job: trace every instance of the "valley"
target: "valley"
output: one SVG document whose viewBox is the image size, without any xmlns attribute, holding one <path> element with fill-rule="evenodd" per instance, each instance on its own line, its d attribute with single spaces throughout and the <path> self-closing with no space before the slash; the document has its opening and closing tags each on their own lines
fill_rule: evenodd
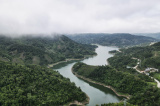
<svg viewBox="0 0 160 106">
<path fill-rule="evenodd" d="M 106 105 L 109 103 L 115 103 L 120 102 L 127 98 L 127 104 L 131 105 L 144 105 L 148 104 L 150 106 L 154 105 L 158 106 L 160 98 L 159 91 L 159 71 L 155 72 L 148 72 L 144 74 L 142 73 L 148 68 L 159 70 L 159 53 L 160 49 L 159 43 L 151 43 L 157 41 L 153 38 L 145 37 L 140 40 L 132 41 L 127 36 L 133 37 L 133 35 L 126 35 L 125 33 L 122 38 L 122 34 L 115 35 L 113 36 L 121 36 L 122 40 L 117 41 L 116 43 L 112 43 L 107 40 L 103 38 L 104 35 L 98 37 L 102 38 L 99 43 L 97 41 L 92 41 L 92 43 L 97 43 L 99 44 L 94 45 L 87 45 L 91 43 L 81 44 L 71 40 L 67 37 L 63 35 L 44 37 L 37 36 L 37 37 L 29 35 L 30 36 L 23 36 L 18 38 L 14 38 L 2 36 L 0 36 L 0 50 L 1 71 L 4 79 L 7 76 L 14 81 L 9 82 L 6 84 L 2 83 L 1 86 L 6 89 L 6 92 L 10 91 L 11 93 L 18 89 L 16 88 L 6 88 L 7 86 L 16 86 L 20 88 L 23 92 L 24 99 L 22 100 L 17 97 L 11 97 L 17 99 L 17 101 L 27 101 L 24 103 L 39 104 L 61 104 L 72 105 L 76 104 L 83 105 L 87 104 L 88 106 L 101 105 Z M 51 70 L 47 68 L 51 68 L 54 73 L 46 76 L 49 78 L 44 78 L 46 82 L 44 83 L 50 84 L 50 77 L 54 76 L 63 75 L 59 79 L 55 77 L 54 79 L 60 81 L 65 81 L 65 78 L 70 79 L 66 82 L 68 86 L 74 87 L 79 91 L 70 94 L 65 91 L 63 85 L 67 85 L 65 83 L 55 86 L 55 82 L 51 85 L 52 90 L 46 94 L 42 99 L 39 92 L 35 94 L 33 89 L 41 90 L 35 87 L 40 86 L 36 81 L 32 82 L 32 75 L 30 78 L 29 83 L 35 83 L 34 87 L 30 85 L 27 92 L 23 87 L 27 85 L 16 85 L 16 81 L 10 73 L 11 69 L 11 65 L 13 68 L 13 72 L 16 72 L 14 76 L 20 76 L 24 73 L 24 78 L 29 79 L 25 75 L 29 75 L 35 71 L 38 79 L 40 78 L 40 74 L 45 70 Z M 55 95 L 63 95 L 61 100 L 55 101 L 56 99 L 50 98 L 51 95 L 55 97 L 54 93 L 58 86 L 62 86 L 62 91 L 57 91 L 61 93 Z M 3 99 L 0 100 L 0 103 L 5 104 L 18 104 L 18 102 L 8 101 L 6 102 L 5 98 L 9 98 L 9 95 L 3 96 L 4 89 L 1 90 L 1 95 Z M 18 73 L 15 69 L 19 69 L 19 67 L 24 67 L 25 73 L 20 70 Z M 41 89 L 45 89 L 44 92 L 45 94 L 49 88 L 42 87 Z M 30 102 L 29 97 L 33 97 L 31 96 L 36 97 Z M 86 35 L 86 41 L 90 39 L 87 36 L 94 36 L 92 35 Z M 44 100 L 43 103 L 37 100 L 38 98 Z M 3 74 L 5 70 L 8 71 L 8 74 Z M 39 80 L 41 85 L 44 81 Z M 36 70 L 40 70 L 40 73 L 37 73 Z M 128 42 L 133 43 L 131 46 Z M 77 97 L 73 96 L 75 95 L 80 95 Z M 121 48 L 114 47 L 116 46 Z M 45 99 L 46 96 L 48 99 Z M 108 44 L 104 42 L 108 42 Z M 143 95 L 147 95 L 146 97 Z M 141 98 L 140 100 L 137 98 Z M 35 100 L 38 102 L 33 101 Z"/>
<path fill-rule="evenodd" d="M 82 63 L 78 63 L 73 66 L 73 73 L 75 73 L 78 77 L 82 77 L 83 79 L 88 80 L 95 83 L 106 86 L 111 86 L 118 91 L 122 93 L 126 93 L 130 95 L 131 95 L 129 100 L 128 98 L 128 102 L 135 105 L 147 105 L 151 106 L 153 105 L 157 106 L 160 104 L 159 102 L 160 98 L 159 91 L 160 93 L 159 85 L 159 81 L 157 80 L 159 77 L 159 67 L 158 63 L 159 59 L 159 53 L 158 55 L 159 49 L 159 43 L 155 43 L 155 44 L 143 47 L 133 47 L 126 49 L 122 48 L 124 49 L 110 51 L 110 53 L 116 54 L 112 57 L 108 59 L 109 65 L 110 66 L 92 66 Z M 141 100 L 137 99 L 141 97 Z M 147 71 L 150 69 L 152 71 Z M 156 76 L 155 78 L 151 76 Z M 148 62 L 151 61 L 152 59 L 152 62 Z M 120 83 L 120 85 L 117 84 Z"/>
<path fill-rule="evenodd" d="M 124 97 L 123 96 L 119 96 L 109 88 L 104 87 L 103 85 L 99 85 L 82 79 L 83 78 L 78 78 L 72 73 L 72 69 L 73 65 L 78 61 L 74 61 L 70 62 L 65 62 L 60 64 L 53 67 L 53 69 L 58 71 L 59 73 L 65 77 L 70 79 L 73 82 L 75 82 L 76 86 L 80 87 L 82 90 L 84 92 L 89 96 L 90 100 L 88 106 L 95 106 L 96 104 L 100 105 L 104 103 L 113 103 L 121 101 Z M 80 61 L 88 64 L 96 66 L 105 65 L 107 65 L 108 64 L 106 60 L 108 58 L 113 56 L 113 55 L 108 53 L 108 51 L 113 50 L 117 50 L 118 48 L 113 47 L 109 47 L 98 45 L 98 49 L 97 47 L 96 50 L 97 56 L 94 56 Z"/>
<path fill-rule="evenodd" d="M 13 0 L 0 0 L 0 106 L 160 106 L 160 20 L 160 0 Z"/>
</svg>

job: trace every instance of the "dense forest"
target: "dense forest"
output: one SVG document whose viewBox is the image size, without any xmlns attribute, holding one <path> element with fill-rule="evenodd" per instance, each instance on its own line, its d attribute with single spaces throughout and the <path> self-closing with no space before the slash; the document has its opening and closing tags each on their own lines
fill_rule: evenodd
<svg viewBox="0 0 160 106">
<path fill-rule="evenodd" d="M 94 81 L 102 83 L 106 85 L 112 86 L 115 90 L 124 94 L 127 94 L 132 95 L 128 102 L 135 105 L 139 105 L 158 106 L 159 103 L 160 105 L 160 89 L 158 89 L 155 85 L 154 81 L 148 76 L 134 72 L 134 71 L 129 69 L 128 71 L 118 70 L 115 68 L 111 66 L 92 66 L 84 64 L 79 62 L 80 63 L 76 63 L 73 67 L 73 71 L 80 75 L 90 79 Z"/>
<path fill-rule="evenodd" d="M 73 101 L 76 100 L 80 102 L 85 100 L 86 99 L 86 95 L 81 91 L 81 89 L 76 87 L 74 83 L 71 83 L 69 79 L 64 77 L 57 72 L 52 70 L 53 69 L 47 69 L 46 67 L 42 67 L 35 65 L 25 65 L 27 66 L 17 64 L 2 62 L 0 62 L 0 76 L 1 74 L 0 81 L 0 106 L 2 105 L 9 106 L 13 105 L 16 106 L 28 106 L 47 105 L 54 106 L 63 105 Z"/>
<path fill-rule="evenodd" d="M 96 46 L 81 44 L 75 42 L 71 40 L 67 37 L 63 35 L 52 36 L 28 35 L 15 38 L 7 37 L 0 34 L 0 76 L 1 74 L 0 81 L 0 106 L 3 105 L 8 106 L 12 105 L 19 106 L 24 106 L 28 105 L 32 106 L 39 105 L 54 105 L 52 106 L 64 105 L 74 101 L 82 102 L 87 98 L 84 92 L 79 88 L 67 78 L 65 78 L 57 72 L 53 70 L 46 67 L 48 64 L 57 62 L 62 61 L 69 58 L 70 59 L 74 58 L 75 59 L 80 59 L 90 55 L 96 55 L 95 50 Z"/>
<path fill-rule="evenodd" d="M 7 37 L 2 35 L 0 37 L 0 99 L 0 105 L 62 105 L 66 104 L 75 100 L 80 102 L 86 100 L 86 95 L 80 90 L 82 89 L 76 87 L 74 83 L 71 83 L 69 79 L 65 78 L 55 71 L 46 68 L 45 66 L 48 64 L 57 62 L 62 61 L 68 58 L 73 58 L 77 59 L 82 58 L 89 55 L 93 55 L 97 54 L 94 51 L 96 46 L 86 44 L 90 43 L 97 43 L 103 45 L 109 45 L 122 47 L 126 46 L 137 45 L 141 43 L 145 43 L 155 41 L 155 39 L 147 37 L 139 37 L 138 41 L 134 35 L 122 34 L 112 34 L 106 35 L 109 36 L 113 35 L 112 39 L 107 38 L 105 34 L 101 34 L 101 36 L 93 35 L 86 35 L 86 43 L 84 39 L 85 44 L 80 44 L 75 42 L 71 40 L 67 37 L 63 35 L 59 36 L 50 36 L 46 37 L 34 36 L 29 35 L 16 38 Z M 118 92 L 123 94 L 132 95 L 130 99 L 127 101 L 129 105 L 139 105 L 158 106 L 160 103 L 160 89 L 156 88 L 156 83 L 150 77 L 143 74 L 140 74 L 132 68 L 137 64 L 137 59 L 140 59 L 140 65 L 137 67 L 142 70 L 148 67 L 152 67 L 156 68 L 160 70 L 160 43 L 157 43 L 150 46 L 142 47 L 134 47 L 126 49 L 120 49 L 120 51 L 110 51 L 110 53 L 114 53 L 116 55 L 108 59 L 110 66 L 93 66 L 87 65 L 83 63 L 78 63 L 73 66 L 73 71 L 80 75 L 93 80 L 113 87 Z M 160 80 L 160 71 L 155 73 L 151 73 L 150 75 Z M 105 106 L 115 105 L 116 104 L 102 104 Z M 116 105 L 122 105 L 120 102 Z M 91 38 L 93 42 L 89 42 Z M 131 44 L 129 39 L 132 39 Z M 118 38 L 119 40 L 115 42 Z M 95 38 L 99 37 L 99 39 Z"/>
<path fill-rule="evenodd" d="M 144 43 L 148 43 L 156 41 L 158 41 L 157 39 L 149 37 L 143 36 L 134 35 L 125 33 L 117 33 L 113 34 L 101 33 L 85 33 L 83 34 L 77 34 L 67 35 L 68 37 L 77 42 L 84 44 L 98 44 L 106 46 L 111 46 L 124 47 L 139 45 Z"/>
<path fill-rule="evenodd" d="M 1 35 L 0 38 L 0 60 L 3 61 L 10 61 L 14 63 L 23 64 L 33 64 L 46 65 L 52 63 L 59 62 L 57 61 L 62 61 L 68 58 L 84 58 L 84 56 L 89 55 L 95 55 L 96 53 L 94 51 L 96 47 L 96 46 L 81 44 L 75 42 L 66 37 L 67 36 L 61 35 L 44 37 L 40 37 L 40 35 L 34 36 L 28 35 L 16 38 L 12 38 Z"/>
</svg>

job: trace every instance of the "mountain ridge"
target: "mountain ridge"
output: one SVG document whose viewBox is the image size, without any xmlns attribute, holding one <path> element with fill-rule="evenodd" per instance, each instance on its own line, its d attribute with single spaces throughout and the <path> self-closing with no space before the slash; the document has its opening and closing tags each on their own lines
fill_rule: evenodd
<svg viewBox="0 0 160 106">
<path fill-rule="evenodd" d="M 46 65 L 52 63 L 59 62 L 57 61 L 62 61 L 68 58 L 84 58 L 85 55 L 95 55 L 95 54 L 94 50 L 96 46 L 80 44 L 76 42 L 71 40 L 67 37 L 63 35 L 59 36 L 49 37 L 29 36 L 25 36 L 14 38 L 4 36 L 0 36 L 0 59 L 3 60 L 10 60 L 10 61 L 19 63 L 24 64 L 33 64 Z"/>
<path fill-rule="evenodd" d="M 149 37 L 134 35 L 127 33 L 115 33 L 111 34 L 103 33 L 87 33 L 85 34 L 79 34 L 67 35 L 68 37 L 77 42 L 84 44 L 90 44 L 95 43 L 106 46 L 112 46 L 123 47 L 132 46 L 139 45 L 145 43 L 155 42 L 158 41 L 157 39 Z"/>
</svg>

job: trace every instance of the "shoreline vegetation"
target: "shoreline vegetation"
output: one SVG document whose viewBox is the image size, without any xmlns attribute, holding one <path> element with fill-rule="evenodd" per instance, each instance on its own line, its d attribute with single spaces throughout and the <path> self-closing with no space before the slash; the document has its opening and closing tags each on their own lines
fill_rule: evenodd
<svg viewBox="0 0 160 106">
<path fill-rule="evenodd" d="M 64 106 L 78 105 L 84 106 L 84 105 L 88 104 L 90 100 L 89 96 L 85 93 L 86 97 L 86 99 L 84 101 L 80 102 L 76 100 L 71 102 L 70 102 L 66 105 Z M 81 58 L 77 59 L 67 59 L 63 61 L 61 61 L 51 64 L 48 65 L 47 68 L 52 68 L 52 67 L 61 63 L 62 63 L 75 60 L 82 60 L 90 57 L 97 56 L 95 55 L 90 55 L 88 56 L 87 56 L 83 58 L 79 59 Z"/>
<path fill-rule="evenodd" d="M 4 76 L 0 77 L 1 82 L 0 83 L 2 92 L 0 92 L 0 105 L 4 105 L 8 106 L 13 105 L 17 106 L 20 105 L 47 105 L 55 105 L 55 106 L 68 104 L 73 101 L 82 101 L 84 104 L 89 102 L 89 99 L 84 92 L 73 83 L 67 78 L 64 77 L 59 73 L 50 69 L 36 65 L 22 65 L 4 62 L 0 62 L 0 74 Z"/>
<path fill-rule="evenodd" d="M 128 99 L 130 99 L 130 95 L 126 95 L 128 94 L 125 95 L 119 94 L 120 93 L 116 91 L 112 86 L 108 86 L 102 83 L 97 82 L 90 79 L 77 74 L 77 73 L 73 71 L 73 67 L 71 70 L 73 74 L 77 77 L 92 83 L 96 84 L 101 85 L 112 90 L 117 96 L 124 97 Z"/>
<path fill-rule="evenodd" d="M 83 101 L 81 102 L 79 102 L 76 100 L 72 102 L 68 103 L 70 104 L 66 106 L 78 105 L 79 106 L 79 105 L 82 106 L 86 106 L 84 105 L 89 104 L 90 99 L 88 95 L 85 93 L 86 97 L 87 98 Z"/>
<path fill-rule="evenodd" d="M 82 60 L 80 59 L 65 59 L 67 60 L 57 62 L 52 64 L 50 64 L 46 67 L 51 68 L 52 68 L 52 67 L 61 63 L 62 63 L 74 60 Z M 83 57 L 83 59 L 84 59 L 84 58 Z"/>
<path fill-rule="evenodd" d="M 72 61 L 77 60 L 77 61 L 80 60 L 87 59 L 87 58 L 96 56 L 98 54 L 94 55 L 90 55 L 83 57 L 85 58 L 74 59 L 74 58 L 63 60 L 65 61 L 60 61 L 52 64 L 48 64 L 47 68 L 52 68 L 52 67 L 61 63 Z"/>
<path fill-rule="evenodd" d="M 71 70 L 73 74 L 77 77 L 92 83 L 100 85 L 112 90 L 116 95 L 120 97 L 124 97 L 128 99 L 130 99 L 130 95 L 126 94 L 127 95 L 123 95 L 116 91 L 112 86 L 108 86 L 104 84 L 96 82 L 88 78 L 82 77 L 84 76 L 79 75 L 75 72 L 73 71 L 73 67 Z M 85 106 L 83 105 L 89 104 L 90 99 L 88 95 L 85 93 L 86 95 L 86 100 L 85 100 L 81 102 L 80 102 L 76 100 L 72 102 L 70 102 L 67 104 L 65 105 L 67 106 L 76 105 L 80 105 Z M 67 59 L 63 61 L 61 61 L 51 64 L 50 64 L 46 67 L 50 68 L 54 67 L 54 66 L 59 64 L 62 63 L 71 61 L 76 60 L 82 60 L 90 57 L 97 56 L 95 55 L 90 55 L 83 58 L 75 59 L 71 58 L 73 59 Z M 107 60 L 108 64 L 109 64 L 109 63 Z M 114 55 L 113 53 L 112 55 Z"/>
</svg>

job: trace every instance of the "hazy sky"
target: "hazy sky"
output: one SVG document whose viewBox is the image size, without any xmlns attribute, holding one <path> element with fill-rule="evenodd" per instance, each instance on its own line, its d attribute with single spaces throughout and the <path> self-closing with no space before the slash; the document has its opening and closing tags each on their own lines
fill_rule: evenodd
<svg viewBox="0 0 160 106">
<path fill-rule="evenodd" d="M 0 33 L 8 33 L 12 34 L 13 33 L 17 34 L 26 33 L 88 33 L 120 33 L 124 32 L 128 33 L 151 32 L 160 32 L 160 0 L 0 0 Z"/>
</svg>

